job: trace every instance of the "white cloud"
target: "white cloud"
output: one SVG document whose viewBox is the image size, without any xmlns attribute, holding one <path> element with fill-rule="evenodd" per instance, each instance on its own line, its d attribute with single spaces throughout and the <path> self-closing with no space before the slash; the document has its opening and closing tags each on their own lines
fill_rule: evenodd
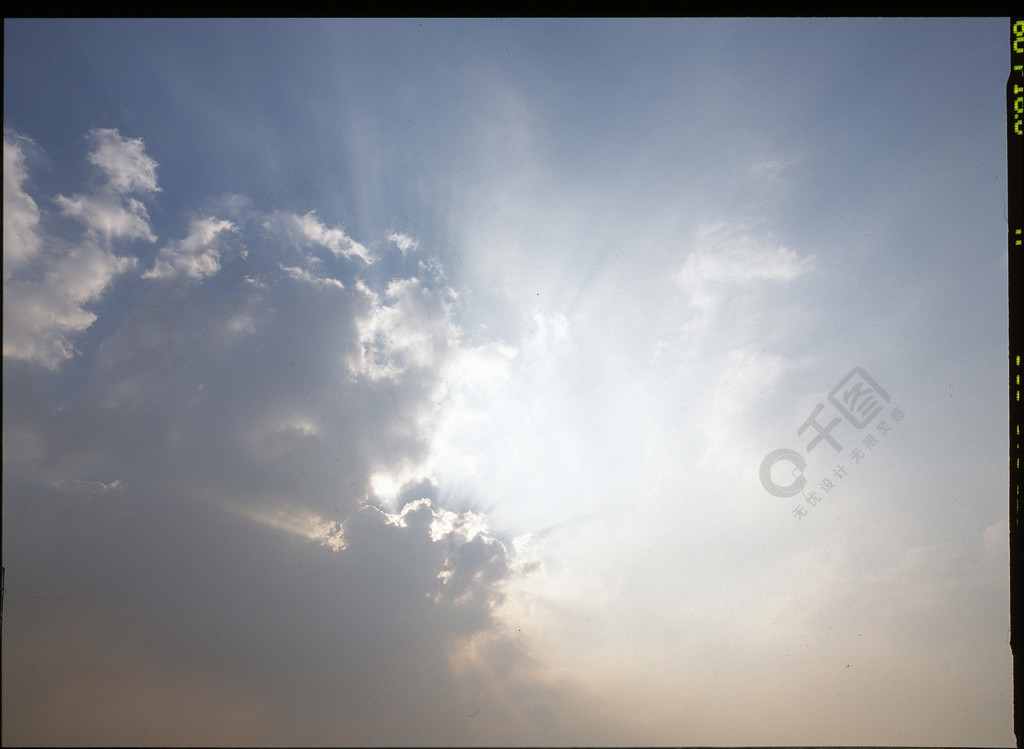
<svg viewBox="0 0 1024 749">
<path fill-rule="evenodd" d="M 394 461 L 386 469 L 378 470 L 370 474 L 369 479 L 370 490 L 375 497 L 384 502 L 393 503 L 397 502 L 401 494 L 403 487 L 430 479 L 429 468 L 418 461 L 403 460 L 405 461 Z"/>
<path fill-rule="evenodd" d="M 374 380 L 399 376 L 410 367 L 422 368 L 439 361 L 456 343 L 460 331 L 451 319 L 451 303 L 456 294 L 449 287 L 431 289 L 415 278 L 391 280 L 385 294 L 391 305 L 380 305 L 375 294 L 372 298 L 373 305 L 357 322 L 360 344 L 357 354 L 349 359 L 350 372 L 355 376 L 362 376 Z"/>
<path fill-rule="evenodd" d="M 33 143 L 30 139 L 4 129 L 4 168 L 3 248 L 4 277 L 8 279 L 13 271 L 23 266 L 39 253 L 40 239 L 38 232 L 40 212 L 35 200 L 25 191 L 24 185 L 28 180 L 24 149 Z"/>
<path fill-rule="evenodd" d="M 118 257 L 94 244 L 84 244 L 68 251 L 66 255 L 53 260 L 53 266 L 40 281 L 13 279 L 4 284 L 4 356 L 32 361 L 54 371 L 62 362 L 76 354 L 71 338 L 92 325 L 98 316 L 84 307 L 100 299 L 115 277 L 135 266 L 135 258 Z"/>
<path fill-rule="evenodd" d="M 418 240 L 414 238 L 399 232 L 395 232 L 387 236 L 387 239 L 395 244 L 400 250 L 403 256 L 407 254 L 411 250 L 415 250 L 418 246 Z"/>
<path fill-rule="evenodd" d="M 156 162 L 146 154 L 142 139 L 122 138 L 116 129 L 94 129 L 88 134 L 87 139 L 94 147 L 87 158 L 107 177 L 107 184 L 86 195 L 57 196 L 56 201 L 64 214 L 79 219 L 92 231 L 109 242 L 114 239 L 144 239 L 151 242 L 157 240 L 150 227 L 148 212 L 140 200 L 129 196 L 130 193 L 160 191 L 156 179 Z"/>
<path fill-rule="evenodd" d="M 220 248 L 217 241 L 221 234 L 235 230 L 235 225 L 229 221 L 209 217 L 192 221 L 188 234 L 184 239 L 171 241 L 161 249 L 153 268 L 142 276 L 146 278 L 168 278 L 181 273 L 190 278 L 201 278 L 214 275 L 220 270 Z"/>
<path fill-rule="evenodd" d="M 407 518 L 424 507 L 432 517 L 429 527 L 429 534 L 432 541 L 438 542 L 453 534 L 459 539 L 468 542 L 481 535 L 489 537 L 488 523 L 484 515 L 472 512 L 456 513 L 437 506 L 428 498 L 420 498 L 404 505 L 399 512 L 394 513 L 378 508 L 388 524 L 403 528 L 408 527 Z"/>
<path fill-rule="evenodd" d="M 117 239 L 142 239 L 152 242 L 157 239 L 150 226 L 148 213 L 145 207 L 139 200 L 132 198 L 125 199 L 119 196 L 110 194 L 91 195 L 76 195 L 71 197 L 57 196 L 56 201 L 64 214 L 78 219 L 94 232 L 108 242 Z"/>
<path fill-rule="evenodd" d="M 313 210 L 303 216 L 292 216 L 295 224 L 306 239 L 326 247 L 336 256 L 342 256 L 346 258 L 358 257 L 369 265 L 375 261 L 366 247 L 349 237 L 342 228 L 328 228 L 317 218 Z"/>
<path fill-rule="evenodd" d="M 93 145 L 93 149 L 88 158 L 90 162 L 100 168 L 107 177 L 112 188 L 120 193 L 159 191 L 156 176 L 156 162 L 145 153 L 145 147 L 141 138 L 123 138 L 117 129 L 94 129 L 86 136 Z"/>
<path fill-rule="evenodd" d="M 145 206 L 137 199 L 123 194 L 132 190 L 156 191 L 155 162 L 145 155 L 142 141 L 121 139 L 116 130 L 93 130 L 88 137 L 94 148 L 88 159 L 106 174 L 109 184 L 85 195 L 59 196 L 55 199 L 64 214 L 79 219 L 86 227 L 85 235 L 75 238 L 42 235 L 39 228 L 41 213 L 35 201 L 23 191 L 28 177 L 24 162 L 24 150 L 32 141 L 5 129 L 4 251 L 5 255 L 3 342 L 3 356 L 32 361 L 54 371 L 75 352 L 72 338 L 92 325 L 98 315 L 87 307 L 99 301 L 117 276 L 136 266 L 136 258 L 116 255 L 110 244 L 116 239 L 155 240 Z"/>
<path fill-rule="evenodd" d="M 288 274 L 291 278 L 314 286 L 322 288 L 330 286 L 335 288 L 342 289 L 346 288 L 341 281 L 333 278 L 316 276 L 301 268 L 297 267 L 292 267 L 279 264 L 279 267 Z"/>
</svg>

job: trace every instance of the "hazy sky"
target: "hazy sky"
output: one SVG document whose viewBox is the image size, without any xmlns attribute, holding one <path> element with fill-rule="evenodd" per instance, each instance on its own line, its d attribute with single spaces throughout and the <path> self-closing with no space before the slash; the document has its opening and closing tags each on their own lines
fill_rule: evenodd
<svg viewBox="0 0 1024 749">
<path fill-rule="evenodd" d="M 1007 551 L 1005 90 L 1007 20 L 5 21 L 4 45 L 3 564 L 3 743 L 17 744 L 450 744 L 1013 745 Z M 781 448 L 798 454 L 774 464 L 763 459 Z"/>
</svg>

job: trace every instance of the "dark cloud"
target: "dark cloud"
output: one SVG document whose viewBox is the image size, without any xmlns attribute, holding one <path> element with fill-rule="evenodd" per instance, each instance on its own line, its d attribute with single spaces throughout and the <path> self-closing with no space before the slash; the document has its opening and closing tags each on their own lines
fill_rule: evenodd
<svg viewBox="0 0 1024 749">
<path fill-rule="evenodd" d="M 107 326 L 86 367 L 74 372 L 44 372 L 38 363 L 4 358 L 5 607 L 4 740 L 15 743 L 404 743 L 552 739 L 576 718 L 552 714 L 563 692 L 541 684 L 532 660 L 494 614 L 508 582 L 529 571 L 511 558 L 509 543 L 490 534 L 483 516 L 440 507 L 438 487 L 428 480 L 408 485 L 387 507 L 371 493 L 370 476 L 426 457 L 439 373 L 460 344 L 439 265 L 420 264 L 419 275 L 337 287 L 300 283 L 283 268 L 293 247 L 255 222 L 238 225 L 208 219 L 208 243 L 196 244 L 196 223 L 159 273 L 135 278 L 119 302 L 97 307 Z M 341 266 L 365 261 L 330 248 L 322 272 L 353 272 Z M 363 246 L 318 224 L 327 240 Z M 213 258 L 197 274 L 192 257 Z"/>
</svg>

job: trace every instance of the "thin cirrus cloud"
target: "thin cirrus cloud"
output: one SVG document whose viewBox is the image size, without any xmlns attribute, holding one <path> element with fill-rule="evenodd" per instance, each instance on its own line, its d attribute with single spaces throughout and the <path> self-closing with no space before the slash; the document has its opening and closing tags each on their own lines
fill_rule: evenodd
<svg viewBox="0 0 1024 749">
<path fill-rule="evenodd" d="M 693 248 L 682 267 L 674 277 L 677 284 L 690 295 L 691 305 L 707 310 L 717 308 L 726 296 L 736 292 L 737 287 L 753 288 L 758 282 L 788 283 L 814 269 L 814 256 L 801 256 L 795 251 L 773 241 L 771 237 L 762 238 L 724 223 L 701 226 L 696 234 Z"/>
<path fill-rule="evenodd" d="M 93 481 L 89 482 L 75 479 L 57 481 L 54 487 L 76 494 L 86 496 L 100 496 L 112 492 L 120 492 L 124 490 L 123 482 L 119 479 L 106 483 L 99 481 Z"/>
<path fill-rule="evenodd" d="M 336 279 L 317 276 L 304 269 L 297 267 L 286 266 L 279 264 L 280 269 L 288 274 L 291 278 L 314 286 L 323 287 L 329 286 L 341 289 L 345 288 L 344 284 L 340 281 Z"/>
</svg>

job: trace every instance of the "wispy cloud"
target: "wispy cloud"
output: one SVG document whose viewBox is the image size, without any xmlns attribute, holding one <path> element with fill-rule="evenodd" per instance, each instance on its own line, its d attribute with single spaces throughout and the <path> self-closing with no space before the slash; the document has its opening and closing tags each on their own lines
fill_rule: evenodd
<svg viewBox="0 0 1024 749">
<path fill-rule="evenodd" d="M 231 232 L 237 228 L 229 221 L 208 217 L 192 221 L 187 235 L 184 239 L 171 241 L 161 248 L 153 268 L 142 275 L 146 278 L 168 278 L 181 274 L 186 278 L 199 279 L 216 274 L 220 269 L 220 248 L 217 242 L 220 235 Z"/>
<path fill-rule="evenodd" d="M 762 237 L 724 223 L 701 226 L 694 239 L 693 247 L 679 271 L 674 276 L 675 281 L 689 296 L 691 305 L 707 311 L 716 310 L 728 293 L 749 293 L 759 283 L 784 283 L 789 282 L 811 271 L 815 265 L 813 256 L 801 256 L 796 252 L 777 242 L 770 235 Z"/>
<path fill-rule="evenodd" d="M 347 258 L 358 258 L 368 264 L 374 263 L 374 259 L 366 247 L 353 239 L 340 227 L 329 228 L 317 218 L 314 210 L 302 216 L 293 216 L 293 220 L 304 238 L 329 249 L 334 255 Z"/>
<path fill-rule="evenodd" d="M 124 492 L 125 486 L 121 479 L 116 479 L 108 484 L 101 481 L 86 481 L 78 479 L 66 479 L 56 482 L 55 488 L 77 495 L 94 496 L 103 495 L 112 492 Z"/>
<path fill-rule="evenodd" d="M 233 511 L 258 524 L 315 542 L 333 551 L 341 551 L 347 548 L 343 523 L 326 519 L 314 512 L 303 508 L 284 505 L 271 509 L 254 508 L 239 504 L 229 506 Z"/>
<path fill-rule="evenodd" d="M 317 276 L 302 268 L 280 264 L 279 267 L 290 277 L 294 279 L 320 288 L 331 287 L 342 289 L 346 288 L 341 281 L 333 278 Z"/>
</svg>

